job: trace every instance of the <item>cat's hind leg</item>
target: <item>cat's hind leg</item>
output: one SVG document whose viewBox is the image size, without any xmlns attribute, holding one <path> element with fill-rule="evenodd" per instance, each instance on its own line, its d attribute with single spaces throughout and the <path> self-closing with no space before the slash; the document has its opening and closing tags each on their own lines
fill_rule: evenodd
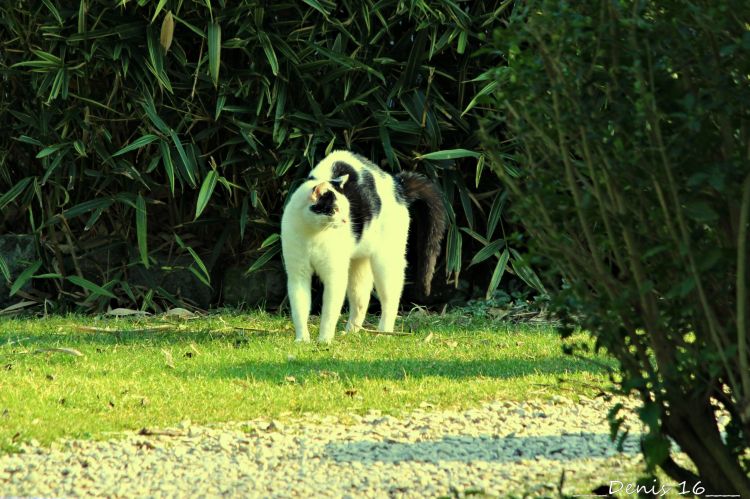
<svg viewBox="0 0 750 499">
<path fill-rule="evenodd" d="M 310 339 L 308 327 L 308 321 L 311 304 L 311 284 L 312 274 L 307 272 L 300 271 L 296 272 L 288 272 L 288 294 L 290 302 L 293 323 L 297 342 L 308 342 Z"/>
<path fill-rule="evenodd" d="M 381 316 L 377 330 L 387 332 L 393 332 L 404 284 L 406 262 L 403 251 L 388 251 L 379 253 L 372 257 L 372 266 L 376 290 L 381 304 Z"/>
<path fill-rule="evenodd" d="M 373 286 L 373 276 L 371 264 L 369 258 L 362 258 L 351 261 L 349 271 L 347 293 L 350 312 L 349 319 L 346 326 L 346 332 L 356 332 L 361 328 L 365 319 Z"/>
<path fill-rule="evenodd" d="M 348 272 L 348 268 L 344 267 L 320 276 L 324 286 L 323 302 L 318 341 L 322 343 L 330 343 L 334 338 L 337 323 L 340 315 L 346 293 Z"/>
</svg>

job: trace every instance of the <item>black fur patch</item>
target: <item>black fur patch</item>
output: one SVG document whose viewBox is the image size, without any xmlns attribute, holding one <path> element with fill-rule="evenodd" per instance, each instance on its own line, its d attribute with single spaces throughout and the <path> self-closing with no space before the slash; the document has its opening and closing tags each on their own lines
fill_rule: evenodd
<svg viewBox="0 0 750 499">
<path fill-rule="evenodd" d="M 346 196 L 350 204 L 350 215 L 352 231 L 357 241 L 361 239 L 364 228 L 380 213 L 382 202 L 377 192 L 373 175 L 365 169 L 359 175 L 352 166 L 344 162 L 335 162 L 332 169 L 332 177 L 337 178 L 344 175 L 350 175 L 343 188 L 334 183 L 334 187 Z"/>
<path fill-rule="evenodd" d="M 406 206 L 410 205 L 406 197 L 404 184 L 402 178 L 398 176 L 394 176 L 395 198 L 398 203 Z"/>
<path fill-rule="evenodd" d="M 334 213 L 335 199 L 333 192 L 329 191 L 321 195 L 317 202 L 309 208 L 310 210 L 318 214 L 329 216 L 333 216 Z"/>
<path fill-rule="evenodd" d="M 401 172 L 394 176 L 395 184 L 395 194 L 398 202 L 410 207 L 415 220 L 414 227 L 417 253 L 422 257 L 417 269 L 418 293 L 428 297 L 431 291 L 431 283 L 445 230 L 447 217 L 441 193 L 436 185 L 425 176 L 415 172 Z"/>
</svg>

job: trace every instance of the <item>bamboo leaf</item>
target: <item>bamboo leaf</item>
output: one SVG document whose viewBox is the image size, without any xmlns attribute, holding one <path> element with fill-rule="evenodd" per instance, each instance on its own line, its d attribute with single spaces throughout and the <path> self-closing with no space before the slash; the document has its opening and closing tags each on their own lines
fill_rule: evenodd
<svg viewBox="0 0 750 499">
<path fill-rule="evenodd" d="M 85 146 L 81 140 L 75 140 L 73 144 L 74 148 L 81 158 L 82 157 L 87 157 L 88 155 L 86 151 L 86 147 Z"/>
<path fill-rule="evenodd" d="M 88 231 L 93 227 L 104 212 L 105 211 L 101 208 L 97 208 L 99 209 L 95 209 L 91 216 L 84 227 L 84 231 Z"/>
<path fill-rule="evenodd" d="M 175 192 L 175 174 L 174 167 L 171 156 L 171 151 L 169 145 L 163 140 L 160 144 L 161 156 L 162 160 L 168 179 L 171 194 L 174 196 Z"/>
<path fill-rule="evenodd" d="M 500 86 L 500 82 L 496 80 L 492 81 L 484 87 L 475 95 L 461 114 L 461 118 L 472 109 L 473 109 L 480 100 L 485 96 L 492 93 Z"/>
<path fill-rule="evenodd" d="M 489 300 L 494 292 L 498 287 L 507 267 L 507 265 L 509 258 L 509 252 L 506 248 L 502 253 L 499 258 L 490 281 L 486 294 L 485 299 Z"/>
<path fill-rule="evenodd" d="M 154 30 L 148 28 L 147 33 L 147 43 L 148 55 L 149 57 L 146 63 L 146 66 L 156 78 L 162 87 L 170 93 L 174 92 L 173 91 L 169 78 L 164 68 L 164 54 L 162 50 L 161 41 L 157 39 Z"/>
<path fill-rule="evenodd" d="M 26 177 L 18 182 L 7 191 L 0 196 L 0 211 L 20 196 L 27 187 L 32 181 L 35 177 Z"/>
<path fill-rule="evenodd" d="M 210 281 L 208 278 L 208 273 L 206 272 L 200 272 L 199 270 L 192 266 L 191 266 L 187 269 L 194 275 L 205 285 L 209 287 L 211 287 Z"/>
<path fill-rule="evenodd" d="M 115 157 L 122 155 L 145 146 L 159 139 L 159 137 L 155 135 L 151 134 L 146 134 L 141 137 L 130 144 L 122 148 L 113 154 L 112 156 Z"/>
<path fill-rule="evenodd" d="M 37 159 L 41 159 L 51 155 L 60 150 L 66 147 L 69 144 L 57 144 L 50 146 L 46 147 L 39 152 L 36 156 Z"/>
<path fill-rule="evenodd" d="M 258 37 L 260 41 L 274 76 L 278 76 L 279 68 L 279 62 L 270 40 L 266 33 L 262 31 L 258 33 Z"/>
<path fill-rule="evenodd" d="M 218 120 L 219 117 L 221 113 L 224 108 L 226 101 L 226 95 L 220 95 L 217 99 L 216 103 L 215 114 L 214 118 Z"/>
<path fill-rule="evenodd" d="M 136 232 L 139 251 L 143 265 L 147 268 L 149 268 L 148 250 L 147 241 L 147 210 L 145 200 L 141 194 L 138 194 L 136 201 L 136 207 L 135 211 L 136 217 Z"/>
<path fill-rule="evenodd" d="M 213 12 L 211 2 L 210 0 L 204 0 L 204 2 L 206 5 L 208 9 L 210 18 L 213 20 Z"/>
<path fill-rule="evenodd" d="M 269 250 L 265 252 L 257 259 L 253 263 L 248 269 L 245 273 L 246 276 L 260 269 L 281 251 L 280 245 L 276 245 Z"/>
<path fill-rule="evenodd" d="M 502 239 L 494 241 L 484 247 L 475 255 L 471 261 L 469 266 L 475 265 L 484 261 L 490 257 L 498 253 L 499 250 L 505 245 L 505 241 Z"/>
<path fill-rule="evenodd" d="M 156 7 L 154 14 L 152 17 L 151 22 L 153 23 L 156 19 L 161 11 L 164 7 L 167 2 L 167 0 L 159 0 L 159 2 Z"/>
<path fill-rule="evenodd" d="M 0 310 L 0 316 L 15 313 L 26 307 L 37 304 L 37 302 L 28 300 L 23 300 Z"/>
<path fill-rule="evenodd" d="M 14 296 L 26 283 L 30 281 L 34 274 L 38 271 L 42 264 L 42 260 L 37 260 L 24 270 L 16 279 L 13 283 L 10 289 L 9 296 Z"/>
<path fill-rule="evenodd" d="M 71 219 L 84 214 L 90 211 L 108 208 L 113 202 L 113 198 L 95 198 L 78 204 L 64 211 L 66 218 Z"/>
<path fill-rule="evenodd" d="M 183 240 L 176 234 L 174 234 L 175 239 L 179 246 L 184 249 L 187 250 L 202 273 L 202 278 L 195 270 L 191 265 L 190 269 L 204 284 L 210 287 L 210 274 L 201 258 L 193 248 L 185 244 Z"/>
<path fill-rule="evenodd" d="M 491 239 L 500 220 L 501 215 L 504 204 L 507 197 L 507 192 L 503 192 L 500 196 L 496 196 L 491 207 L 488 217 L 487 222 L 487 238 Z"/>
<path fill-rule="evenodd" d="M 542 294 L 547 294 L 546 289 L 539 278 L 524 258 L 515 250 L 511 248 L 512 256 L 513 254 L 512 267 L 516 274 L 520 278 L 528 285 Z"/>
<path fill-rule="evenodd" d="M 469 227 L 473 229 L 474 225 L 474 221 L 473 210 L 470 197 L 469 196 L 469 191 L 461 180 L 458 184 L 458 188 L 459 196 Z"/>
<path fill-rule="evenodd" d="M 277 243 L 280 239 L 280 234 L 278 233 L 273 233 L 265 239 L 262 243 L 260 247 L 260 249 L 264 249 L 273 245 Z"/>
<path fill-rule="evenodd" d="M 194 220 L 196 220 L 204 210 L 207 205 L 214 190 L 219 176 L 216 170 L 211 170 L 203 181 L 198 197 L 196 207 Z"/>
<path fill-rule="evenodd" d="M 208 26 L 208 45 L 209 67 L 209 72 L 215 88 L 217 87 L 219 79 L 220 62 L 221 52 L 221 26 L 215 22 L 211 22 Z M 275 71 L 274 74 L 278 74 Z"/>
<path fill-rule="evenodd" d="M 442 150 L 416 156 L 416 160 L 450 160 L 468 157 L 477 158 L 482 157 L 481 153 L 464 149 L 453 149 L 449 150 Z"/>
<path fill-rule="evenodd" d="M 4 258 L 0 254 L 0 273 L 8 284 L 11 280 L 10 270 Z"/>
<path fill-rule="evenodd" d="M 43 145 L 41 142 L 36 139 L 33 138 L 26 135 L 21 135 L 17 140 L 24 143 L 30 144 L 35 146 L 40 147 Z"/>
<path fill-rule="evenodd" d="M 401 76 L 401 80 L 405 87 L 412 87 L 419 72 L 422 62 L 427 54 L 426 51 L 426 45 L 428 38 L 428 30 L 422 29 L 417 32 L 411 47 L 410 53 L 403 72 Z"/>
<path fill-rule="evenodd" d="M 394 152 L 389 133 L 386 127 L 381 125 L 378 128 L 380 140 L 382 144 L 383 149 L 385 153 L 388 164 L 393 169 L 397 167 L 398 163 Z"/>
<path fill-rule="evenodd" d="M 458 54 L 464 54 L 466 47 L 468 39 L 468 32 L 466 31 L 462 31 L 459 36 L 458 42 L 457 49 Z"/>
<path fill-rule="evenodd" d="M 62 59 L 55 55 L 45 51 L 35 49 L 31 51 L 41 59 L 51 63 L 57 66 L 62 65 Z"/>
<path fill-rule="evenodd" d="M 358 69 L 363 70 L 379 79 L 379 80 L 385 84 L 386 80 L 382 72 L 379 71 L 373 67 L 362 62 L 358 59 L 341 54 L 339 54 L 320 45 L 312 45 L 315 50 L 319 53 L 342 67 L 350 69 Z"/>
<path fill-rule="evenodd" d="M 146 95 L 143 101 L 141 101 L 141 105 L 144 111 L 151 122 L 160 131 L 165 134 L 169 134 L 171 130 L 166 124 L 159 116 L 156 110 L 154 102 L 150 95 L 146 94 Z"/>
<path fill-rule="evenodd" d="M 177 150 L 179 156 L 184 166 L 186 173 L 188 176 L 188 181 L 192 188 L 196 186 L 195 173 L 195 166 L 188 156 L 183 146 L 174 130 L 170 130 L 169 133 Z"/>
<path fill-rule="evenodd" d="M 60 14 L 60 13 L 54 4 L 49 0 L 42 0 L 42 2 L 48 9 L 50 11 L 57 21 L 59 25 L 63 25 L 63 20 Z"/>
<path fill-rule="evenodd" d="M 246 195 L 243 199 L 240 211 L 239 223 L 240 227 L 240 240 L 241 242 L 244 238 L 245 229 L 248 221 L 248 212 L 249 208 L 248 203 L 248 198 Z"/>
<path fill-rule="evenodd" d="M 86 33 L 86 0 L 81 0 L 78 6 L 78 33 Z"/>
<path fill-rule="evenodd" d="M 447 235 L 446 258 L 447 271 L 455 273 L 457 276 L 461 269 L 462 251 L 462 240 L 459 232 L 454 224 L 450 224 Z"/>
<path fill-rule="evenodd" d="M 467 227 L 461 227 L 460 230 L 479 242 L 484 246 L 490 244 L 490 241 L 479 234 L 473 230 Z"/>
<path fill-rule="evenodd" d="M 326 17 L 328 17 L 329 13 L 318 1 L 314 0 L 303 0 L 304 2 L 318 11 Z"/>
<path fill-rule="evenodd" d="M 70 282 L 76 285 L 89 291 L 92 295 L 99 296 L 99 295 L 106 296 L 110 298 L 117 298 L 114 294 L 106 289 L 97 285 L 90 281 L 84 278 L 77 275 L 72 275 L 65 278 Z"/>
<path fill-rule="evenodd" d="M 475 178 L 475 187 L 479 189 L 479 184 L 482 173 L 484 168 L 485 162 L 485 156 L 483 155 L 481 156 L 480 156 L 477 162 Z"/>
</svg>

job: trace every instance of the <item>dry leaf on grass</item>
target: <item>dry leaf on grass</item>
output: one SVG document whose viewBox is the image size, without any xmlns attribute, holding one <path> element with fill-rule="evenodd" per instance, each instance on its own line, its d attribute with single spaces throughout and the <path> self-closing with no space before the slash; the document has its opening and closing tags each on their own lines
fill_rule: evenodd
<svg viewBox="0 0 750 499">
<path fill-rule="evenodd" d="M 145 436 L 173 436 L 171 437 L 184 436 L 186 433 L 183 431 L 178 430 L 162 429 L 151 429 L 144 427 L 138 433 L 138 435 Z"/>
<path fill-rule="evenodd" d="M 36 349 L 33 353 L 62 353 L 73 356 L 81 357 L 85 355 L 79 351 L 75 349 L 69 348 L 42 348 L 40 349 Z"/>
<path fill-rule="evenodd" d="M 136 315 L 137 316 L 141 316 L 150 315 L 150 313 L 146 311 L 130 309 L 126 308 L 116 308 L 106 312 L 104 315 L 117 317 L 132 316 Z"/>
<path fill-rule="evenodd" d="M 168 318 L 175 318 L 183 320 L 187 320 L 196 319 L 200 316 L 188 310 L 183 308 L 178 307 L 176 308 L 170 309 L 163 313 L 161 317 Z"/>
<path fill-rule="evenodd" d="M 93 332 L 116 333 L 145 333 L 176 329 L 175 326 L 169 325 L 160 325 L 134 329 L 118 329 L 106 327 L 84 326 L 76 325 L 73 329 L 83 332 Z"/>
<path fill-rule="evenodd" d="M 172 353 L 164 349 L 161 349 L 165 357 L 165 364 L 170 368 L 174 369 L 175 367 L 173 358 Z"/>
</svg>

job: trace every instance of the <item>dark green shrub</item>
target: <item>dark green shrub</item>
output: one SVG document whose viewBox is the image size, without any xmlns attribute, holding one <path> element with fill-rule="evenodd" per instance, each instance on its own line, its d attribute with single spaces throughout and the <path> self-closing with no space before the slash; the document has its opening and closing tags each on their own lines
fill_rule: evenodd
<svg viewBox="0 0 750 499">
<path fill-rule="evenodd" d="M 491 103 L 496 110 L 483 133 L 494 169 L 510 189 L 514 209 L 533 238 L 535 253 L 545 256 L 555 307 L 569 324 L 579 324 L 594 334 L 598 344 L 619 359 L 621 392 L 638 394 L 644 404 L 639 413 L 649 430 L 641 439 L 648 466 L 659 466 L 675 480 L 699 484 L 708 492 L 750 496 L 750 351 L 748 347 L 748 255 L 748 221 L 750 205 L 750 2 L 598 1 L 573 2 L 537 0 L 516 11 L 508 29 L 498 31 L 493 48 L 508 64 L 496 71 L 498 86 Z M 669 441 L 674 440 L 698 468 L 697 476 L 675 463 Z M 719 423 L 718 408 L 728 413 L 727 427 Z M 621 421 L 613 413 L 613 430 L 616 435 Z"/>
<path fill-rule="evenodd" d="M 351 148 L 393 169 L 420 168 L 443 184 L 448 203 L 462 208 L 451 216 L 445 272 L 456 277 L 462 266 L 461 225 L 472 231 L 484 223 L 494 198 L 477 193 L 483 160 L 475 151 L 476 110 L 471 99 L 487 82 L 477 79 L 488 64 L 488 57 L 470 57 L 505 13 L 510 2 L 395 1 L 227 2 L 48 0 L 41 2 L 4 2 L 0 9 L 0 233 L 35 234 L 36 256 L 27 273 L 12 277 L 16 289 L 33 277 L 34 289 L 19 294 L 39 302 L 50 298 L 60 310 L 73 303 L 97 310 L 116 303 L 154 307 L 181 300 L 157 284 L 149 284 L 144 267 L 188 270 L 207 283 L 230 263 L 251 262 L 254 269 L 278 256 L 277 227 L 283 201 L 292 184 L 331 148 Z M 499 209 L 492 225 L 498 227 Z"/>
</svg>

